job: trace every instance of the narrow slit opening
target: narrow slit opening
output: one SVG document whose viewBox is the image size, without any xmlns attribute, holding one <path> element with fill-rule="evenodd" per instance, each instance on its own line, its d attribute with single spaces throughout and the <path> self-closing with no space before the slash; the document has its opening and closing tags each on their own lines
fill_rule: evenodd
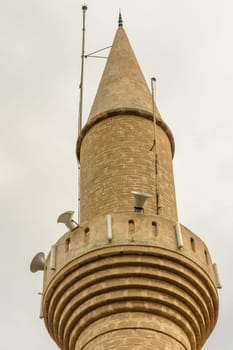
<svg viewBox="0 0 233 350">
<path fill-rule="evenodd" d="M 71 242 L 70 238 L 67 238 L 65 242 L 65 252 L 68 252 L 70 250 L 70 246 Z"/>
<path fill-rule="evenodd" d="M 128 223 L 128 230 L 130 234 L 134 233 L 135 231 L 135 225 L 134 220 L 129 220 Z"/>
<path fill-rule="evenodd" d="M 158 235 L 157 224 L 154 220 L 152 223 L 152 232 L 155 237 L 159 236 Z"/>
<path fill-rule="evenodd" d="M 191 247 L 194 252 L 196 251 L 195 242 L 193 238 L 191 237 L 190 239 Z"/>
<path fill-rule="evenodd" d="M 209 263 L 208 254 L 206 250 L 204 250 L 205 258 L 207 265 Z"/>
</svg>

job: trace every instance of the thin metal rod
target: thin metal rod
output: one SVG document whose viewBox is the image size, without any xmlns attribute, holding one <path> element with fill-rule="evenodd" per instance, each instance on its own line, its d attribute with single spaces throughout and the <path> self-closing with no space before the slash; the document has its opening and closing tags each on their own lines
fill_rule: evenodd
<svg viewBox="0 0 233 350">
<path fill-rule="evenodd" d="M 87 5 L 83 5 L 82 8 L 83 14 L 83 18 L 82 37 L 82 44 L 81 63 L 81 75 L 79 88 L 80 90 L 79 107 L 79 111 L 78 130 L 78 136 L 79 138 L 81 132 L 82 126 L 83 103 L 83 89 L 84 71 L 85 51 L 85 33 L 86 29 L 85 24 Z M 80 200 L 81 190 L 80 171 L 80 159 L 78 162 L 78 222 L 80 225 Z"/>
<path fill-rule="evenodd" d="M 153 115 L 154 129 L 154 142 L 153 146 L 155 146 L 155 151 L 156 149 L 156 122 L 155 105 L 155 89 L 154 85 L 156 81 L 156 78 L 152 77 L 154 78 L 151 78 L 151 83 L 152 99 L 152 111 Z"/>
<path fill-rule="evenodd" d="M 151 150 L 154 148 L 155 160 L 155 194 L 156 210 L 156 214 L 159 215 L 160 208 L 159 205 L 159 195 L 158 176 L 158 163 L 157 144 L 156 126 L 157 122 L 156 119 L 155 100 L 155 86 L 156 78 L 152 77 L 154 78 L 151 78 L 151 83 L 152 101 L 152 111 L 153 115 L 154 133 L 154 142 L 152 147 Z"/>
<path fill-rule="evenodd" d="M 89 57 L 95 54 L 108 49 L 112 47 L 113 46 L 109 46 L 104 48 L 103 48 L 93 52 L 86 55 L 85 54 L 85 58 Z"/>
<path fill-rule="evenodd" d="M 80 90 L 79 109 L 79 123 L 78 134 L 79 136 L 81 131 L 82 125 L 82 121 L 83 103 L 83 88 L 84 70 L 85 52 L 85 30 L 86 32 L 85 23 L 87 6 L 85 5 L 82 6 L 83 15 L 83 19 L 82 38 L 82 44 L 81 63 L 81 75 L 79 88 Z"/>
<path fill-rule="evenodd" d="M 85 58 L 101 58 L 105 59 L 109 58 L 106 56 L 102 56 L 93 55 L 89 56 L 85 56 Z"/>
</svg>

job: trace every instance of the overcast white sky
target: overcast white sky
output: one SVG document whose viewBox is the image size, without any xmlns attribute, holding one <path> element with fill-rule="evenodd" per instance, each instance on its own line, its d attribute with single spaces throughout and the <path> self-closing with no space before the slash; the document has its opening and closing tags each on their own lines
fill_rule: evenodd
<svg viewBox="0 0 233 350">
<path fill-rule="evenodd" d="M 38 317 L 40 306 L 40 297 L 36 294 L 42 289 L 42 273 L 30 274 L 29 269 L 31 258 L 39 251 L 48 252 L 51 246 L 65 230 L 56 223 L 57 216 L 65 210 L 77 210 L 77 166 L 75 156 L 75 145 L 77 133 L 77 114 L 81 40 L 81 0 L 0 0 L 0 63 L 1 77 L 0 81 L 1 97 L 0 160 L 1 166 L 0 179 L 1 201 L 0 205 L 2 250 L 0 258 L 1 288 L 1 312 L 0 317 L 1 339 L 1 349 L 8 350 L 50 350 L 57 349 Z M 118 9 L 122 10 L 125 28 L 148 83 L 151 76 L 157 76 L 157 103 L 162 116 L 173 131 L 176 144 L 174 167 L 180 221 L 201 237 L 206 242 L 219 269 L 224 289 L 220 291 L 220 315 L 218 325 L 203 350 L 233 350 L 232 323 L 233 305 L 232 299 L 233 291 L 232 273 L 233 267 L 232 249 L 233 147 L 232 133 L 233 123 L 233 50 L 232 46 L 233 26 L 233 0 L 148 0 L 142 1 L 124 0 L 89 0 L 87 15 L 87 53 L 111 45 L 117 26 Z M 90 109 L 103 68 L 104 60 L 88 59 L 86 63 L 85 86 L 85 117 Z"/>
</svg>

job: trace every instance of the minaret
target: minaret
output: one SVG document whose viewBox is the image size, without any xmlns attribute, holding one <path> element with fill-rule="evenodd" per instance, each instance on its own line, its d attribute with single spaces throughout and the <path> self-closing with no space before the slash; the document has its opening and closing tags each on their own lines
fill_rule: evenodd
<svg viewBox="0 0 233 350">
<path fill-rule="evenodd" d="M 45 324 L 51 336 L 62 350 L 200 350 L 216 324 L 218 312 L 217 275 L 207 248 L 201 239 L 184 226 L 178 223 L 172 164 L 174 149 L 174 141 L 171 131 L 161 117 L 155 105 L 153 109 L 152 97 L 127 37 L 120 16 L 119 24 L 112 47 L 87 123 L 82 130 L 77 143 L 77 154 L 81 167 L 81 209 L 79 226 L 71 225 L 69 230 L 54 245 L 45 262 L 42 307 Z"/>
</svg>

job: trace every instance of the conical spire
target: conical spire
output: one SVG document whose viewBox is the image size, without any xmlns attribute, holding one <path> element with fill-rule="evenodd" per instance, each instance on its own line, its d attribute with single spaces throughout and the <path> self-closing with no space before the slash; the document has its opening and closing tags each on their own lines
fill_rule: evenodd
<svg viewBox="0 0 233 350">
<path fill-rule="evenodd" d="M 118 110 L 136 110 L 142 112 L 144 111 L 152 113 L 152 101 L 151 94 L 128 39 L 124 29 L 121 25 L 117 31 L 115 37 L 105 68 L 89 117 L 89 121 L 94 119 L 101 114 L 111 112 Z M 157 118 L 161 119 L 157 111 Z"/>
</svg>

